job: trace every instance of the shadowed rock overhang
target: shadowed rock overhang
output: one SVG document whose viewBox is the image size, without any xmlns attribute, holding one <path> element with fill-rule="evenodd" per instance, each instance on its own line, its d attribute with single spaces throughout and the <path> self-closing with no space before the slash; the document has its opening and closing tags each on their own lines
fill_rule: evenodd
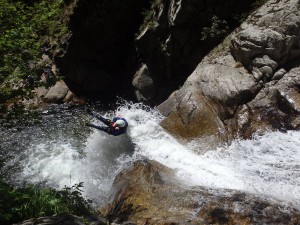
<svg viewBox="0 0 300 225">
<path fill-rule="evenodd" d="M 133 43 L 134 41 L 134 36 L 143 20 L 142 12 L 147 6 L 148 0 L 116 0 L 112 1 L 98 0 L 79 0 L 74 8 L 74 12 L 71 16 L 69 25 L 72 33 L 65 55 L 61 58 L 57 60 L 62 74 L 66 79 L 67 84 L 72 90 L 78 94 L 105 99 L 110 99 L 112 95 L 121 95 L 125 93 L 131 93 L 126 89 L 130 88 L 130 80 L 128 75 L 136 63 L 136 59 L 131 52 L 134 51 Z"/>
</svg>

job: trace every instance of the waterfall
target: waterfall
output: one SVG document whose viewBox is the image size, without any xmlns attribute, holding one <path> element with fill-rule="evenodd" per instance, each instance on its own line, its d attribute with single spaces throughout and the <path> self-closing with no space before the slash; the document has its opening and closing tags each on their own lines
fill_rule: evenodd
<svg viewBox="0 0 300 225">
<path fill-rule="evenodd" d="M 262 136 L 255 136 L 250 140 L 235 140 L 231 145 L 219 147 L 211 150 L 199 155 L 200 150 L 195 149 L 195 142 L 188 144 L 182 145 L 159 126 L 159 118 L 155 113 L 137 112 L 134 109 L 133 112 L 125 110 L 124 114 L 129 118 L 134 118 L 138 115 L 144 120 L 140 123 L 133 119 L 130 134 L 131 138 L 136 144 L 136 148 L 135 157 L 142 156 L 157 161 L 162 164 L 175 170 L 178 178 L 185 182 L 188 185 L 198 185 L 213 188 L 222 188 L 239 190 L 259 195 L 290 204 L 300 209 L 300 132 L 296 131 L 290 131 L 286 133 L 278 132 L 269 132 Z M 198 143 L 198 149 L 202 144 Z"/>
<path fill-rule="evenodd" d="M 195 144 L 197 140 L 188 144 L 182 144 L 164 130 L 159 124 L 163 117 L 155 110 L 139 104 L 126 103 L 117 108 L 116 113 L 125 117 L 129 123 L 128 134 L 117 137 L 111 136 L 97 130 L 85 127 L 79 122 L 70 122 L 70 119 L 62 120 L 60 115 L 58 123 L 52 122 L 46 126 L 46 130 L 40 129 L 40 135 L 34 137 L 30 143 L 22 147 L 22 154 L 16 154 L 8 164 L 20 164 L 20 170 L 14 178 L 32 183 L 43 182 L 52 187 L 60 188 L 84 181 L 84 193 L 86 197 L 92 199 L 98 204 L 105 203 L 115 176 L 125 167 L 136 160 L 143 158 L 154 160 L 176 171 L 177 178 L 189 186 L 199 185 L 211 188 L 240 190 L 262 196 L 300 208 L 300 131 L 290 131 L 286 133 L 276 132 L 270 132 L 260 136 L 255 136 L 250 140 L 235 140 L 232 144 L 201 152 L 201 143 Z M 78 121 L 82 120 L 86 121 L 88 117 L 80 117 L 75 117 Z M 18 135 L 19 139 L 26 137 L 25 133 Z M 107 112 L 105 116 L 112 116 L 112 112 Z M 93 119 L 93 123 L 102 123 Z M 58 120 L 52 115 L 52 120 Z M 83 115 L 82 110 L 78 114 Z M 74 115 L 69 117 L 74 119 Z"/>
</svg>

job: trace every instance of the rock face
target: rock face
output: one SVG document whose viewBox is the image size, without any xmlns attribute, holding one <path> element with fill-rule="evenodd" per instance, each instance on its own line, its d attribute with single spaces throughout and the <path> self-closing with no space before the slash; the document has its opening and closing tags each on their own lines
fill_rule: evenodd
<svg viewBox="0 0 300 225">
<path fill-rule="evenodd" d="M 300 45 L 299 41 L 300 33 L 300 22 L 299 1 L 295 0 L 287 1 L 270 1 L 265 7 L 261 8 L 259 12 L 255 13 L 247 22 L 242 24 L 242 25 L 235 34 L 232 40 L 231 51 L 236 60 L 242 62 L 252 73 L 256 73 L 259 79 L 265 78 L 271 79 L 278 67 L 280 69 L 291 61 L 300 57 Z"/>
<path fill-rule="evenodd" d="M 80 104 L 84 104 L 85 100 L 81 98 L 79 98 L 71 91 L 70 91 L 68 87 L 64 81 L 60 80 L 61 81 L 57 81 L 55 85 L 53 86 L 48 90 L 44 87 L 37 88 L 36 90 L 36 94 L 38 99 L 42 98 L 44 102 L 53 103 L 63 103 Z"/>
<path fill-rule="evenodd" d="M 64 81 L 58 81 L 54 86 L 50 88 L 45 97 L 45 101 L 48 102 L 58 102 L 63 100 L 66 96 L 69 90 L 69 89 L 65 83 Z"/>
<path fill-rule="evenodd" d="M 229 37 L 206 57 L 187 80 L 181 89 L 175 92 L 163 103 L 158 108 L 167 117 L 161 124 L 170 132 L 185 139 L 193 139 L 211 135 L 218 137 L 218 141 L 227 141 L 237 137 L 247 138 L 257 131 L 299 129 L 299 89 L 300 85 L 298 75 L 300 62 L 297 53 L 299 49 L 300 33 L 299 21 L 300 21 L 299 5 L 298 1 L 270 1 L 254 13 Z"/>
<path fill-rule="evenodd" d="M 138 225 L 146 224 L 150 225 L 193 224 L 205 225 L 212 224 L 243 224 L 247 225 L 254 224 L 281 224 L 290 225 L 300 223 L 300 212 L 288 207 L 286 212 L 281 211 L 279 205 L 269 203 L 264 200 L 252 195 L 234 191 L 224 190 L 212 190 L 200 187 L 196 187 L 192 188 L 184 187 L 174 181 L 172 171 L 157 163 L 150 161 L 140 161 L 135 163 L 132 167 L 122 173 L 118 176 L 114 185 L 116 195 L 114 201 L 106 209 L 106 215 L 110 220 L 118 223 L 122 223 L 128 221 Z"/>
<path fill-rule="evenodd" d="M 149 103 L 159 104 L 163 101 L 175 90 L 183 83 L 196 67 L 202 58 L 215 46 L 222 40 L 228 31 L 233 29 L 238 23 L 236 18 L 231 15 L 239 15 L 247 11 L 254 1 L 240 1 L 236 0 L 224 1 L 219 0 L 213 1 L 208 0 L 200 1 L 183 0 L 181 1 L 172 0 L 170 1 L 154 1 L 150 13 L 147 23 L 141 33 L 136 39 L 137 50 L 142 62 L 142 66 L 138 73 L 142 76 L 144 67 L 148 67 L 145 76 L 149 77 L 153 80 L 151 96 L 143 93 L 144 91 L 137 82 L 133 82 L 138 100 L 145 100 Z"/>
<path fill-rule="evenodd" d="M 71 16 L 69 26 L 72 32 L 65 54 L 56 57 L 56 62 L 70 89 L 77 94 L 85 94 L 91 97 L 99 97 L 103 100 L 111 101 L 115 95 L 124 96 L 146 102 L 152 105 L 157 105 L 163 101 L 186 80 L 202 58 L 218 43 L 223 39 L 227 32 L 234 29 L 238 24 L 239 16 L 250 10 L 251 5 L 255 0 L 246 1 L 232 0 L 225 1 L 219 0 L 212 1 L 208 0 L 201 1 L 185 0 L 180 1 L 121 0 L 108 1 L 102 0 L 78 0 Z"/>
</svg>

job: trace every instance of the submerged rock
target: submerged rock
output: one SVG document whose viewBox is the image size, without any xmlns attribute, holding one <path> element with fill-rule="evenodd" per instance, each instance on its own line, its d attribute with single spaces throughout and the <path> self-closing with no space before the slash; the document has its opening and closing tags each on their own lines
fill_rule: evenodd
<svg viewBox="0 0 300 225">
<path fill-rule="evenodd" d="M 115 197 L 109 206 L 105 209 L 108 219 L 117 223 L 122 223 L 126 221 L 130 221 L 134 224 L 156 224 L 201 224 L 205 225 L 212 224 L 281 224 L 290 225 L 300 223 L 300 211 L 287 206 L 282 206 L 268 202 L 260 197 L 232 190 L 214 190 L 202 187 L 187 187 L 176 181 L 173 171 L 156 162 L 143 160 L 135 162 L 133 166 L 122 172 L 116 179 L 114 185 L 114 189 Z"/>
</svg>

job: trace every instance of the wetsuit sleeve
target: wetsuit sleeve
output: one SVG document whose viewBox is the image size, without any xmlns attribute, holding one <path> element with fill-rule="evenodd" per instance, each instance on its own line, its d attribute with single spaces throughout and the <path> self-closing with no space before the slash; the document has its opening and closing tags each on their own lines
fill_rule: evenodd
<svg viewBox="0 0 300 225">
<path fill-rule="evenodd" d="M 112 134 L 112 132 L 110 128 L 105 126 L 99 126 L 92 124 L 86 124 L 87 126 L 92 127 L 105 132 L 109 134 Z"/>
<path fill-rule="evenodd" d="M 111 120 L 103 117 L 95 112 L 91 111 L 90 114 L 90 115 L 104 123 L 105 125 L 110 126 L 112 122 Z"/>
</svg>

